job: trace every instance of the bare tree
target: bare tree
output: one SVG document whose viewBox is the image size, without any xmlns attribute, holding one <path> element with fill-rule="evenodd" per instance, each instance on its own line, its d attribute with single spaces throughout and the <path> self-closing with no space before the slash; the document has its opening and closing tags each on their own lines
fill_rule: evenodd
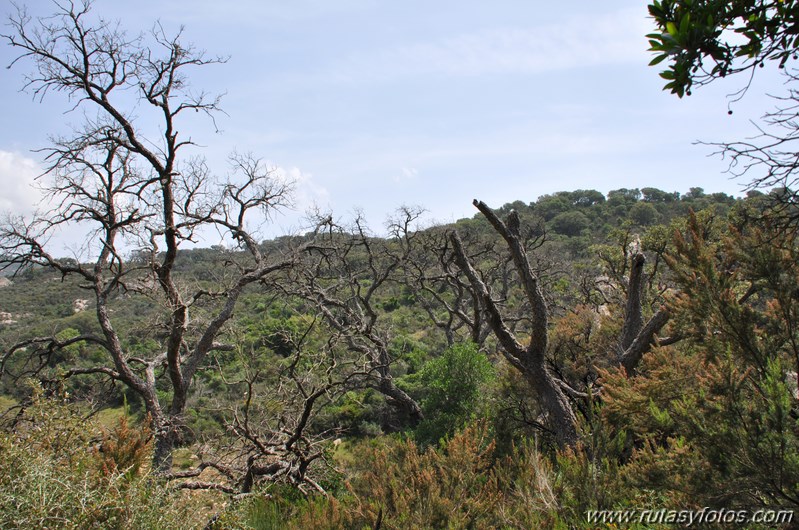
<svg viewBox="0 0 799 530">
<path fill-rule="evenodd" d="M 325 494 L 318 480 L 330 465 L 323 465 L 318 473 L 313 467 L 316 462 L 325 460 L 325 450 L 340 432 L 335 428 L 321 428 L 317 421 L 318 412 L 337 400 L 343 393 L 356 387 L 368 373 L 357 360 L 341 355 L 339 341 L 344 339 L 314 319 L 302 330 L 281 332 L 283 340 L 292 352 L 289 357 L 277 361 L 273 359 L 265 363 L 261 351 L 240 352 L 242 341 L 238 343 L 239 357 L 237 365 L 243 369 L 243 375 L 235 380 L 224 380 L 242 399 L 227 411 L 228 429 L 235 437 L 221 441 L 220 446 L 201 455 L 203 462 L 194 469 L 174 473 L 169 476 L 181 489 L 212 489 L 241 494 L 251 493 L 258 482 L 285 482 L 308 494 L 307 488 Z M 217 472 L 213 480 L 185 480 L 200 478 L 209 467 Z M 316 331 L 320 336 L 308 339 Z"/>
<path fill-rule="evenodd" d="M 481 348 L 492 333 L 491 328 L 486 324 L 479 295 L 474 291 L 471 282 L 461 274 L 452 249 L 453 244 L 445 227 L 435 226 L 420 230 L 407 224 L 408 208 L 403 208 L 389 226 L 392 236 L 403 248 L 406 256 L 402 264 L 405 287 L 413 292 L 415 302 L 421 306 L 437 329 L 443 332 L 449 346 L 467 339 Z M 504 252 L 504 246 L 494 238 L 486 238 L 477 230 L 461 230 L 459 234 L 470 261 L 482 263 L 479 274 L 483 282 L 492 286 L 494 296 L 506 302 L 505 321 L 512 330 L 528 317 L 523 301 L 511 310 L 506 310 L 516 288 L 513 260 Z M 532 225 L 520 235 L 528 251 L 538 249 L 546 243 L 547 238 L 540 226 Z M 552 267 L 550 263 L 535 262 L 534 266 L 538 274 L 550 274 Z"/>
<path fill-rule="evenodd" d="M 492 331 L 485 324 L 479 299 L 472 289 L 470 283 L 459 274 L 451 250 L 451 243 L 445 230 L 436 227 L 422 232 L 400 231 L 398 239 L 404 242 L 412 258 L 404 261 L 405 281 L 409 288 L 414 289 L 416 301 L 425 311 L 433 324 L 445 334 L 448 346 L 465 339 L 481 347 Z M 470 257 L 474 259 L 493 252 L 493 248 L 482 248 Z M 500 259 L 486 275 L 491 275 L 504 268 L 505 264 Z"/>
<path fill-rule="evenodd" d="M 551 370 L 547 362 L 549 334 L 549 312 L 539 279 L 531 266 L 525 246 L 520 235 L 520 220 L 516 211 L 511 211 L 504 222 L 483 202 L 475 200 L 474 204 L 505 242 L 530 308 L 529 329 L 525 333 L 530 337 L 527 346 L 523 345 L 507 322 L 500 303 L 471 261 L 457 232 L 453 231 L 450 235 L 456 262 L 478 296 L 487 321 L 498 341 L 501 353 L 508 362 L 522 374 L 540 400 L 543 411 L 559 445 L 572 446 L 578 442 L 576 418 L 570 399 L 586 397 L 585 393 L 576 390 Z M 623 365 L 629 374 L 633 374 L 641 358 L 656 340 L 656 336 L 668 319 L 668 309 L 662 308 L 644 324 L 641 299 L 644 280 L 643 269 L 646 257 L 637 249 L 632 258 L 624 325 L 617 355 L 618 362 Z"/>
<path fill-rule="evenodd" d="M 750 190 L 774 188 L 770 196 L 769 210 L 766 214 L 767 220 L 779 228 L 795 235 L 799 232 L 799 193 L 796 188 L 799 183 L 799 150 L 796 145 L 799 140 L 799 90 L 795 86 L 799 79 L 799 71 L 786 69 L 783 73 L 786 77 L 787 95 L 773 96 L 777 103 L 774 109 L 764 114 L 758 123 L 754 123 L 757 132 L 753 137 L 733 142 L 713 142 L 705 144 L 716 149 L 715 154 L 728 161 L 728 172 L 735 177 L 746 177 L 750 179 L 748 187 Z"/>
<path fill-rule="evenodd" d="M 53 145 L 43 151 L 50 166 L 41 179 L 53 208 L 29 219 L 11 218 L 0 227 L 0 254 L 4 256 L 3 268 L 42 267 L 79 280 L 94 295 L 99 332 L 61 341 L 53 337 L 36 337 L 10 348 L 3 356 L 3 368 L 14 353 L 45 354 L 79 341 L 89 342 L 107 353 L 108 363 L 92 367 L 67 369 L 66 375 L 101 374 L 126 385 L 141 398 L 150 417 L 155 435 L 154 467 L 162 471 L 170 470 L 172 449 L 181 437 L 188 398 L 195 374 L 212 350 L 231 347 L 218 341 L 244 289 L 291 265 L 293 258 L 289 255 L 273 258 L 264 254 L 246 223 L 258 212 L 268 212 L 287 203 L 290 186 L 278 179 L 260 161 L 250 156 L 233 155 L 231 173 L 224 179 L 214 179 L 201 158 L 186 154 L 195 144 L 180 129 L 186 115 L 203 114 L 212 119 L 219 110 L 219 97 L 192 90 L 186 72 L 222 62 L 182 42 L 181 31 L 171 37 L 158 24 L 149 34 L 130 37 L 116 24 L 90 17 L 90 2 L 55 4 L 58 10 L 51 18 L 33 19 L 21 8 L 9 19 L 12 32 L 3 38 L 20 53 L 14 63 L 25 61 L 34 64 L 24 86 L 39 98 L 51 92 L 64 92 L 85 117 L 82 126 L 70 136 L 53 139 Z M 183 284 L 174 274 L 180 245 L 194 240 L 205 227 L 217 230 L 244 251 L 228 262 L 227 280 L 210 289 Z M 115 325 L 112 306 L 125 293 L 142 293 L 158 303 L 163 311 L 162 328 L 154 334 L 160 346 L 146 355 L 133 355 Z M 60 260 L 52 253 L 48 241 L 60 226 L 92 227 L 86 246 L 93 251 L 90 262 Z M 160 396 L 156 386 L 161 373 L 168 382 L 168 397 Z M 141 259 L 126 260 L 125 251 L 133 247 Z M 192 318 L 191 309 L 203 305 L 204 317 Z"/>
<path fill-rule="evenodd" d="M 385 326 L 376 297 L 391 285 L 396 286 L 401 279 L 401 267 L 408 258 L 407 247 L 394 240 L 383 240 L 371 236 L 363 219 L 359 216 L 349 229 L 336 225 L 330 217 L 320 223 L 313 243 L 306 245 L 302 265 L 292 270 L 291 292 L 310 303 L 311 310 L 316 311 L 338 337 L 346 343 L 350 352 L 358 357 L 362 376 L 356 386 L 372 389 L 382 394 L 400 413 L 401 418 L 415 425 L 422 417 L 422 411 L 417 402 L 396 385 L 390 369 L 395 360 L 390 347 L 390 327 Z"/>
</svg>

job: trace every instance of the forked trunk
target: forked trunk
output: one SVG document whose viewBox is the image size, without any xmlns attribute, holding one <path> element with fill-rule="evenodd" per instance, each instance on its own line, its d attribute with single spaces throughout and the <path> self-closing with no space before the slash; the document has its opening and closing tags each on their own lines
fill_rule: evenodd
<svg viewBox="0 0 799 530">
<path fill-rule="evenodd" d="M 524 374 L 531 387 L 535 389 L 541 401 L 542 409 L 549 415 L 548 424 L 554 433 L 556 441 L 560 447 L 573 447 L 578 442 L 578 436 L 576 428 L 577 420 L 570 402 L 558 383 L 547 370 Z"/>
</svg>

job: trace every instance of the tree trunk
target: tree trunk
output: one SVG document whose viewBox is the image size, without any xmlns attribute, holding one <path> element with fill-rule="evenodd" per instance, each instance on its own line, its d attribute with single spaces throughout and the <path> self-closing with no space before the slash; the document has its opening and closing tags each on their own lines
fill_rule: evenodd
<svg viewBox="0 0 799 530">
<path fill-rule="evenodd" d="M 164 475 L 168 474 L 172 471 L 173 457 L 173 452 L 179 439 L 179 428 L 173 421 L 168 418 L 164 418 L 159 421 L 153 421 L 154 443 L 154 448 L 152 464 L 153 469 L 157 474 Z"/>
<path fill-rule="evenodd" d="M 530 265 L 525 248 L 520 237 L 520 222 L 517 212 L 511 211 L 504 223 L 484 202 L 475 200 L 474 205 L 505 240 L 531 308 L 529 343 L 525 348 L 507 325 L 499 307 L 494 299 L 488 286 L 474 268 L 456 231 L 450 234 L 456 264 L 468 279 L 471 286 L 485 313 L 487 322 L 498 340 L 503 356 L 522 374 L 539 397 L 542 409 L 547 417 L 547 422 L 561 447 L 574 446 L 578 441 L 577 420 L 570 402 L 559 380 L 553 376 L 547 368 L 545 358 L 548 348 L 548 311 L 538 278 Z M 623 329 L 619 341 L 618 361 L 632 376 L 642 357 L 656 340 L 656 335 L 669 319 L 669 311 L 662 307 L 644 325 L 642 303 L 645 255 L 637 251 L 632 258 Z"/>
<path fill-rule="evenodd" d="M 404 415 L 405 415 L 412 426 L 416 426 L 423 418 L 423 413 L 418 403 L 405 392 L 396 386 L 391 379 L 383 378 L 379 383 L 375 389 L 388 398 L 390 404 L 397 408 Z"/>
<path fill-rule="evenodd" d="M 576 428 L 577 420 L 569 400 L 555 379 L 546 369 L 534 373 L 526 372 L 525 376 L 529 384 L 536 392 L 540 398 L 542 407 L 548 414 L 549 424 L 554 432 L 557 443 L 561 447 L 572 447 L 578 442 L 578 436 Z"/>
<path fill-rule="evenodd" d="M 548 319 L 546 303 L 540 288 L 538 278 L 530 267 L 526 252 L 519 238 L 519 219 L 512 211 L 507 223 L 503 223 L 483 202 L 474 201 L 477 207 L 506 241 L 532 309 L 529 345 L 524 347 L 507 325 L 487 285 L 482 280 L 468 258 L 458 235 L 454 232 L 450 235 L 457 265 L 467 277 L 485 312 L 488 323 L 497 338 L 504 356 L 525 378 L 532 389 L 538 396 L 549 427 L 555 435 L 556 441 L 560 447 L 572 447 L 578 442 L 577 420 L 570 402 L 559 384 L 546 367 L 545 356 L 548 345 Z"/>
</svg>

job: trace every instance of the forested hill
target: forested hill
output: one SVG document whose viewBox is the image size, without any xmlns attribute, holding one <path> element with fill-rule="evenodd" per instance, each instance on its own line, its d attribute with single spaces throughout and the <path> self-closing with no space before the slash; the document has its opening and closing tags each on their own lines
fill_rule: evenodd
<svg viewBox="0 0 799 530">
<path fill-rule="evenodd" d="M 740 200 L 724 193 L 705 193 L 702 188 L 692 188 L 685 193 L 667 192 L 654 188 L 612 190 L 606 195 L 594 190 L 565 191 L 543 196 L 532 202 L 519 200 L 503 205 L 496 210 L 500 216 L 516 209 L 530 229 L 568 251 L 569 260 L 592 259 L 592 245 L 611 243 L 619 230 L 642 235 L 652 227 L 669 225 L 674 219 L 684 217 L 691 211 L 712 210 L 723 217 Z M 0 279 L 3 295 L 0 299 L 0 330 L 2 336 L 34 330 L 45 332 L 61 318 L 64 325 L 79 328 L 92 322 L 93 316 L 79 314 L 92 308 L 91 293 L 80 288 L 78 283 L 62 278 L 53 272 L 29 268 L 6 280 Z M 178 270 L 188 278 L 211 280 L 220 269 L 232 251 L 220 247 L 180 250 Z M 433 229 L 444 231 L 465 226 L 488 232 L 491 227 L 478 212 L 470 219 L 462 219 L 451 225 L 441 225 Z M 283 237 L 262 243 L 264 248 L 274 250 L 291 243 L 295 238 Z M 142 301 L 142 308 L 132 302 L 129 308 L 132 320 L 146 311 L 147 302 Z"/>
<path fill-rule="evenodd" d="M 50 208 L 2 218 L 0 237 L 0 528 L 395 529 L 798 528 L 799 489 L 799 191 L 796 112 L 799 2 L 654 1 L 648 7 L 652 32 L 646 36 L 665 89 L 682 98 L 712 82 L 727 94 L 725 119 L 757 90 L 784 86 L 751 135 L 724 129 L 740 139 L 709 144 L 750 192 L 740 199 L 702 190 L 617 189 L 567 191 L 501 205 L 474 200 L 473 217 L 432 227 L 419 207 L 401 207 L 385 222 L 316 214 L 307 232 L 262 242 L 255 225 L 293 203 L 289 175 L 309 194 L 328 185 L 306 172 L 318 167 L 329 179 L 359 165 L 349 191 L 376 190 L 374 176 L 395 174 L 397 134 L 409 160 L 425 166 L 401 169 L 408 179 L 439 168 L 443 180 L 476 158 L 426 156 L 462 152 L 480 138 L 482 166 L 510 168 L 541 154 L 518 146 L 575 144 L 583 159 L 597 153 L 579 146 L 624 113 L 606 139 L 610 154 L 623 155 L 613 144 L 645 126 L 655 99 L 631 113 L 615 82 L 591 85 L 600 67 L 622 77 L 639 23 L 618 27 L 634 10 L 592 10 L 591 24 L 601 35 L 586 45 L 584 16 L 511 30 L 494 15 L 440 13 L 409 24 L 413 53 L 461 68 L 405 68 L 393 12 L 378 9 L 393 31 L 352 32 L 351 48 L 305 39 L 324 25 L 341 35 L 356 18 L 346 9 L 330 20 L 317 9 L 289 19 L 294 45 L 277 32 L 277 48 L 235 23 L 247 53 L 234 62 L 246 87 L 216 69 L 228 60 L 189 42 L 174 18 L 141 31 L 93 10 L 93 2 L 52 2 L 49 17 L 36 6 L 11 3 L 4 32 L 9 68 L 20 68 L 19 87 L 44 107 L 13 109 L 3 172 L 14 177 L 5 205 L 20 214 L 27 195 L 18 185 L 37 165 L 16 153 L 46 131 L 51 139 L 38 147 L 45 173 L 37 180 Z M 564 114 L 539 64 L 558 63 L 558 88 L 576 87 L 611 96 L 586 115 L 567 89 L 567 111 L 580 118 L 534 128 L 518 109 L 534 99 L 536 116 Z M 471 83 L 488 98 L 457 97 L 469 110 L 438 119 L 432 152 L 420 113 Z M 53 254 L 55 236 L 78 226 L 89 231 L 86 263 Z M 253 91 L 253 49 L 259 64 L 291 66 L 291 70 L 259 68 L 275 82 L 305 79 L 290 90 Z M 675 147 L 699 116 L 687 108 L 662 131 Z M 318 77 L 344 63 L 379 83 L 341 83 L 349 74 Z M 392 149 L 382 169 L 364 161 L 363 145 Z M 502 112 L 486 87 L 525 97 Z M 769 65 L 785 73 L 785 84 L 753 83 Z M 202 234 L 211 232 L 230 245 L 194 249 Z M 385 99 L 384 81 L 401 81 L 392 91 L 424 99 Z M 636 157 L 650 170 L 665 152 L 655 149 Z M 704 175 L 691 156 L 676 164 L 699 180 Z M 293 167 L 276 167 L 250 149 L 264 149 Z M 204 34 L 230 41 L 216 16 Z M 380 98 L 401 110 L 401 123 L 382 112 Z M 268 9 L 257 17 L 262 27 L 285 18 Z M 533 135 L 506 149 L 509 130 Z M 234 146 L 218 136 L 220 126 L 235 128 Z M 224 112 L 222 95 L 228 82 L 233 106 Z M 342 135 L 342 111 L 355 128 Z M 381 36 L 369 59 L 360 52 Z M 462 134 L 465 123 L 487 125 Z M 378 76 L 363 64 L 379 61 Z"/>
<path fill-rule="evenodd" d="M 3 431 L 0 464 L 0 506 L 23 506 L 0 512 L 0 523 L 19 524 L 17 514 L 50 521 L 42 506 L 54 506 L 79 527 L 113 527 L 120 520 L 133 527 L 260 528 L 593 528 L 589 513 L 633 506 L 677 510 L 694 507 L 789 510 L 799 507 L 799 437 L 797 406 L 799 279 L 794 211 L 781 189 L 738 198 L 694 188 L 683 194 L 646 189 L 560 192 L 495 208 L 475 200 L 476 216 L 447 225 L 427 226 L 419 210 L 400 208 L 380 238 L 358 217 L 340 225 L 322 217 L 313 232 L 234 248 L 180 249 L 168 279 L 161 272 L 169 256 L 141 253 L 95 265 L 62 260 L 47 268 L 27 267 L 0 284 Z M 58 497 L 48 505 L 38 502 L 42 490 Z"/>
</svg>

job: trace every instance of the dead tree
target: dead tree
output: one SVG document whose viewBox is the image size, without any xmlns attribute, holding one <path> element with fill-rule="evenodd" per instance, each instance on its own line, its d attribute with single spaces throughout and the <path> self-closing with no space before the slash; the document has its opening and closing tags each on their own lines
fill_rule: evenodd
<svg viewBox="0 0 799 530">
<path fill-rule="evenodd" d="M 397 285 L 402 264 L 408 257 L 404 249 L 394 241 L 371 237 L 362 218 L 358 217 L 349 230 L 337 225 L 329 218 L 320 223 L 314 241 L 305 246 L 303 264 L 291 271 L 292 279 L 288 287 L 292 293 L 309 303 L 309 310 L 318 313 L 331 329 L 347 346 L 351 355 L 359 359 L 362 375 L 358 384 L 363 388 L 371 388 L 386 397 L 388 402 L 395 407 L 405 421 L 415 424 L 422 419 L 422 412 L 418 403 L 395 384 L 391 371 L 394 356 L 390 350 L 390 330 L 384 324 L 376 297 L 391 285 Z"/>
<path fill-rule="evenodd" d="M 491 334 L 490 328 L 485 325 L 479 299 L 473 291 L 469 282 L 457 273 L 457 266 L 452 258 L 451 244 L 446 232 L 438 227 L 418 232 L 396 225 L 396 238 L 404 244 L 411 259 L 405 260 L 403 266 L 406 285 L 415 291 L 415 300 L 425 311 L 433 324 L 445 334 L 448 346 L 465 339 L 481 346 Z"/>
<path fill-rule="evenodd" d="M 669 320 L 670 314 L 666 306 L 662 306 L 644 323 L 642 297 L 644 282 L 644 267 L 646 260 L 645 256 L 637 247 L 632 254 L 626 301 L 624 322 L 619 343 L 618 362 L 625 370 L 628 376 L 633 376 L 644 354 L 650 349 L 657 335 Z M 663 345 L 672 343 L 674 339 L 664 339 L 657 341 Z"/>
<path fill-rule="evenodd" d="M 181 489 L 212 489 L 234 494 L 249 494 L 260 482 L 288 484 L 307 494 L 309 489 L 321 493 L 325 492 L 318 479 L 330 465 L 321 466 L 321 471 L 314 470 L 314 463 L 325 460 L 325 450 L 340 433 L 336 428 L 322 429 L 316 423 L 318 412 L 337 400 L 347 391 L 357 387 L 363 377 L 368 375 L 369 369 L 356 361 L 341 355 L 339 341 L 344 339 L 313 319 L 304 330 L 283 333 L 283 339 L 293 352 L 289 357 L 278 362 L 262 363 L 261 352 L 238 352 L 238 365 L 243 367 L 243 376 L 235 380 L 224 380 L 235 393 L 244 397 L 228 412 L 227 429 L 234 437 L 225 439 L 220 446 L 201 455 L 203 462 L 196 468 L 171 474 L 169 478 Z M 216 470 L 211 481 L 206 469 Z"/>
<path fill-rule="evenodd" d="M 585 396 L 552 372 L 547 362 L 549 326 L 548 308 L 538 277 L 531 267 L 526 248 L 520 236 L 520 221 L 517 213 L 512 210 L 504 222 L 483 202 L 475 200 L 474 204 L 505 242 L 530 308 L 528 343 L 525 347 L 507 323 L 501 307 L 490 288 L 473 265 L 457 232 L 453 231 L 450 236 L 456 263 L 479 298 L 487 322 L 497 339 L 502 354 L 507 361 L 522 374 L 539 399 L 548 422 L 560 446 L 574 446 L 578 440 L 576 417 L 570 400 Z M 641 300 L 643 277 L 644 256 L 640 251 L 635 253 L 629 281 L 625 318 L 617 361 L 631 374 L 644 354 L 656 340 L 656 336 L 668 319 L 668 312 L 664 307 L 644 324 Z"/>
<path fill-rule="evenodd" d="M 423 230 L 414 229 L 402 220 L 407 219 L 407 209 L 400 209 L 398 217 L 389 226 L 392 236 L 403 248 L 407 258 L 403 260 L 404 281 L 407 288 L 413 291 L 415 302 L 423 308 L 434 325 L 445 334 L 449 346 L 467 339 L 481 348 L 492 333 L 491 327 L 486 324 L 480 299 L 467 278 L 460 274 L 452 249 L 452 243 L 445 228 L 436 226 Z M 493 238 L 484 238 L 478 231 L 471 230 L 459 232 L 471 262 L 482 262 L 480 276 L 484 283 L 492 286 L 494 297 L 507 301 L 515 289 L 513 261 L 504 253 L 503 246 Z M 536 226 L 521 235 L 527 249 L 539 249 L 546 241 L 545 234 Z M 527 317 L 522 308 L 514 308 L 513 313 L 505 311 L 505 322 L 512 330 Z M 546 269 L 539 263 L 538 271 Z"/>
<path fill-rule="evenodd" d="M 53 208 L 28 219 L 10 219 L 0 227 L 0 255 L 4 256 L 3 268 L 41 267 L 78 280 L 93 295 L 100 332 L 69 339 L 91 343 L 106 352 L 109 363 L 87 368 L 66 367 L 66 377 L 99 373 L 125 385 L 140 397 L 151 419 L 155 436 L 154 467 L 162 471 L 170 470 L 172 450 L 181 437 L 187 401 L 195 374 L 212 350 L 230 347 L 218 341 L 246 286 L 263 281 L 292 263 L 292 256 L 265 256 L 245 224 L 258 211 L 268 211 L 286 204 L 290 186 L 274 178 L 269 169 L 251 156 L 233 156 L 229 177 L 213 178 L 201 158 L 184 154 L 194 144 L 189 136 L 179 131 L 185 115 L 204 114 L 212 120 L 219 108 L 219 98 L 191 90 L 186 71 L 225 61 L 208 57 L 157 26 L 148 36 L 129 37 L 115 24 L 91 17 L 89 4 L 57 3 L 58 13 L 45 19 L 32 19 L 21 9 L 9 20 L 12 32 L 3 38 L 20 53 L 14 63 L 32 62 L 33 69 L 24 86 L 39 98 L 61 91 L 85 117 L 83 125 L 72 136 L 54 139 L 52 147 L 43 150 L 50 166 L 41 178 Z M 180 246 L 208 227 L 218 231 L 245 251 L 228 263 L 228 279 L 213 290 L 186 285 L 174 274 Z M 113 314 L 114 303 L 125 293 L 141 293 L 161 305 L 163 328 L 155 335 L 160 347 L 146 355 L 131 355 L 126 338 L 120 335 Z M 76 224 L 93 228 L 86 242 L 87 253 L 73 261 L 58 260 L 48 243 L 55 229 Z M 34 355 L 66 346 L 54 337 L 36 337 L 11 348 L 3 355 L 3 365 L 14 354 Z M 159 397 L 155 381 L 162 376 L 168 381 L 169 398 Z M 192 318 L 191 309 L 203 304 L 203 319 Z M 128 260 L 124 255 L 133 248 L 144 259 Z"/>
</svg>

